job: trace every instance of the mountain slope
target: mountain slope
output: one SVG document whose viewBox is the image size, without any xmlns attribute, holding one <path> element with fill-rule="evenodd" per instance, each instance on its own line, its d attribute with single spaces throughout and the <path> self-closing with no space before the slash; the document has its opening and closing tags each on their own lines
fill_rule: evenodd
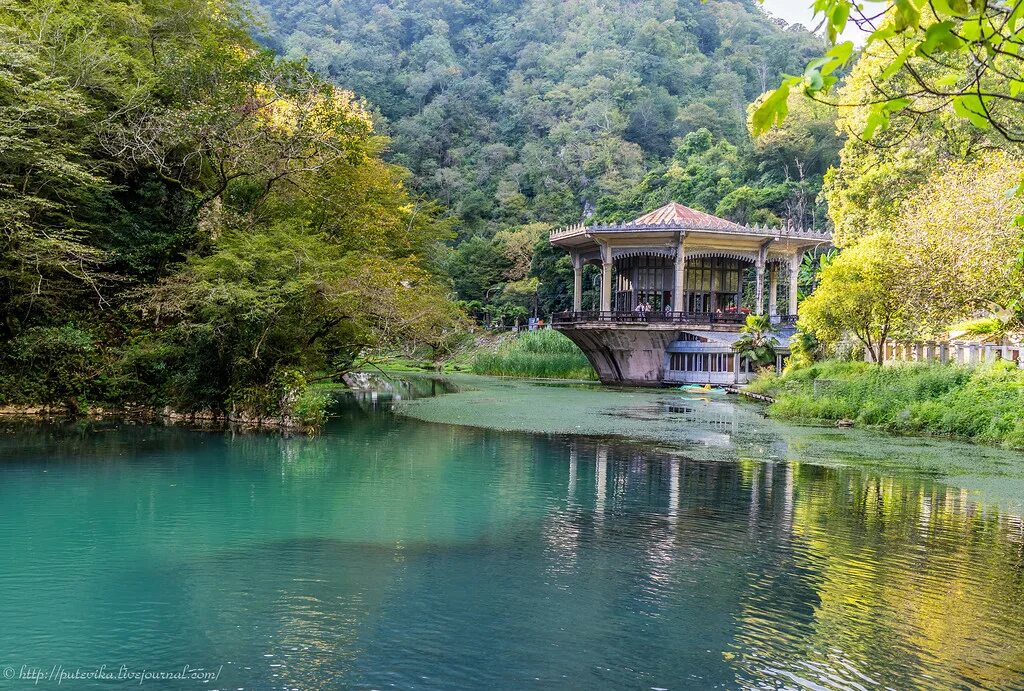
<svg viewBox="0 0 1024 691">
<path fill-rule="evenodd" d="M 642 181 L 645 172 L 673 153 L 679 138 L 702 127 L 738 145 L 746 143 L 745 105 L 821 49 L 821 40 L 799 27 L 784 28 L 749 1 L 654 0 L 650 1 L 600 0 L 477 2 L 426 0 L 260 0 L 269 17 L 265 42 L 289 57 L 308 57 L 310 66 L 368 99 L 384 118 L 393 140 L 392 159 L 412 169 L 414 188 L 447 204 L 463 222 L 463 233 L 491 233 L 502 227 L 531 221 L 566 222 L 577 220 L 605 197 L 622 195 Z"/>
</svg>

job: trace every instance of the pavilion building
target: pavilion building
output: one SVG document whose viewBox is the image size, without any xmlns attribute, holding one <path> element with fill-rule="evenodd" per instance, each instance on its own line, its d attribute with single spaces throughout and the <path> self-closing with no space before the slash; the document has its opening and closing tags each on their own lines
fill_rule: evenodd
<svg viewBox="0 0 1024 691">
<path fill-rule="evenodd" d="M 795 324 L 799 269 L 805 253 L 830 244 L 831 234 L 797 228 L 741 225 L 673 202 L 629 222 L 618 224 L 577 225 L 551 232 L 550 243 L 569 251 L 574 269 L 573 310 L 554 315 L 552 326 L 572 339 L 590 359 L 602 382 L 638 385 L 681 383 L 733 384 L 746 382 L 752 373 L 749 364 L 732 348 L 748 313 L 768 314 L 779 327 L 778 363 L 786 356 Z M 583 307 L 584 266 L 593 264 L 599 268 L 598 304 Z"/>
</svg>

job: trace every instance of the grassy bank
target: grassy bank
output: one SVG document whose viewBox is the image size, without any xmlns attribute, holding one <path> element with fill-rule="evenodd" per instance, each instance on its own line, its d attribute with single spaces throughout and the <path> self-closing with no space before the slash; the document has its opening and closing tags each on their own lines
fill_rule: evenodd
<svg viewBox="0 0 1024 691">
<path fill-rule="evenodd" d="M 532 378 L 596 379 L 596 374 L 584 355 L 575 344 L 559 332 L 546 329 L 521 334 L 495 348 L 487 348 L 476 353 L 471 360 L 471 372 L 478 374 Z"/>
<path fill-rule="evenodd" d="M 777 418 L 800 420 L 852 420 L 859 424 L 879 427 L 892 432 L 953 437 L 1020 449 L 1024 448 L 1024 371 L 1009 363 L 997 363 L 971 368 L 937 364 L 913 364 L 883 367 L 857 362 L 823 362 L 779 376 L 764 375 L 751 384 L 751 390 L 773 396 L 777 401 L 769 407 L 769 413 Z"/>
</svg>

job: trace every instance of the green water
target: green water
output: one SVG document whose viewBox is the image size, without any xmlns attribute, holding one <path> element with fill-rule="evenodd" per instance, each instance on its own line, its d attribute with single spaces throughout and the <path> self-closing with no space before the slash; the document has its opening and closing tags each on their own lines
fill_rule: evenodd
<svg viewBox="0 0 1024 691">
<path fill-rule="evenodd" d="M 323 437 L 290 439 L 108 423 L 71 425 L 6 424 L 0 443 L 0 674 L 20 676 L 27 668 L 172 672 L 184 667 L 220 671 L 216 681 L 152 680 L 145 688 L 263 689 L 402 688 L 1024 688 L 1024 526 L 1018 504 L 1024 461 L 1018 456 L 939 442 L 892 441 L 876 435 L 778 427 L 729 399 L 487 382 L 463 393 L 398 403 L 402 413 L 428 419 L 447 411 L 459 426 L 395 416 L 390 394 L 343 399 Z M 610 432 L 637 431 L 642 444 L 583 435 L 604 419 Z M 57 687 L 55 680 L 0 679 L 0 688 Z M 405 399 L 438 387 L 423 379 L 394 388 Z M 529 435 L 485 428 L 518 424 L 509 415 L 538 422 Z M 138 682 L 75 680 L 61 688 L 139 686 Z"/>
</svg>

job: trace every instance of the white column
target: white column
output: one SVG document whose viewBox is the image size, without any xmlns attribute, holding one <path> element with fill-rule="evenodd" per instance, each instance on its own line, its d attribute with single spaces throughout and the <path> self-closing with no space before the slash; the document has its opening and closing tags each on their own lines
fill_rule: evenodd
<svg viewBox="0 0 1024 691">
<path fill-rule="evenodd" d="M 602 260 L 601 271 L 601 285 L 600 308 L 601 312 L 607 312 L 611 311 L 612 277 L 612 256 L 611 249 L 606 243 L 601 245 L 601 256 Z"/>
<path fill-rule="evenodd" d="M 583 264 L 582 259 L 578 253 L 572 253 L 572 259 L 574 274 L 573 299 L 573 311 L 578 312 L 582 310 L 582 292 L 583 270 Z"/>
<path fill-rule="evenodd" d="M 778 265 L 774 262 L 769 268 L 769 285 L 768 314 L 774 317 L 777 313 Z"/>
<path fill-rule="evenodd" d="M 797 316 L 798 291 L 799 273 L 803 252 L 797 251 L 790 259 L 789 295 L 788 314 L 791 316 Z"/>
<path fill-rule="evenodd" d="M 756 275 L 755 282 L 755 313 L 759 315 L 763 314 L 764 310 L 764 280 L 765 258 L 765 249 L 761 248 L 758 253 L 755 265 Z"/>
<path fill-rule="evenodd" d="M 685 287 L 685 265 L 686 261 L 685 248 L 683 237 L 680 235 L 675 262 L 675 269 L 673 286 L 672 305 L 674 311 L 685 311 L 684 301 Z"/>
</svg>

